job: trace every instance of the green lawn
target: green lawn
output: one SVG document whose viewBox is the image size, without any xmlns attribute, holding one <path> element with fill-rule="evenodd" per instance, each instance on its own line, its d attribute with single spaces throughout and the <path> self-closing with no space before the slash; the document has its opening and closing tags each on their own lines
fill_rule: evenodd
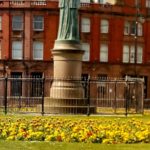
<svg viewBox="0 0 150 150">
<path fill-rule="evenodd" d="M 137 150 L 135 149 L 142 150 L 149 150 L 150 148 L 150 144 L 119 144 L 113 145 L 97 144 L 73 143 L 60 143 L 52 142 L 54 143 L 48 142 L 28 142 L 4 141 L 0 141 L 0 149 L 3 150 Z"/>
</svg>

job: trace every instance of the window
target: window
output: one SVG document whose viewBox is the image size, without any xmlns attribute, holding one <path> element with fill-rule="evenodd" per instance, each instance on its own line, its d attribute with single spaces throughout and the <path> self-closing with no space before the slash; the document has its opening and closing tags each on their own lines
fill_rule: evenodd
<svg viewBox="0 0 150 150">
<path fill-rule="evenodd" d="M 103 4 L 106 3 L 106 0 L 99 0 L 99 3 Z"/>
<path fill-rule="evenodd" d="M 125 24 L 124 31 L 124 35 L 129 35 L 130 33 L 130 22 L 126 21 Z"/>
<path fill-rule="evenodd" d="M 36 42 L 33 42 L 33 59 L 36 60 L 43 60 L 43 42 L 38 41 L 34 41 Z"/>
<path fill-rule="evenodd" d="M 97 90 L 98 96 L 98 98 L 105 98 L 106 94 L 105 96 L 107 89 L 107 83 L 103 81 L 107 80 L 107 75 L 105 74 L 98 74 L 98 81 L 97 85 L 98 89 L 97 87 L 98 92 Z"/>
<path fill-rule="evenodd" d="M 137 52 L 135 52 L 135 45 L 124 45 L 123 48 L 123 63 L 135 63 L 135 56 L 136 58 L 136 63 L 142 63 L 143 59 L 143 47 L 138 45 L 137 46 Z"/>
<path fill-rule="evenodd" d="M 0 16 L 0 32 L 2 29 L 2 16 Z"/>
<path fill-rule="evenodd" d="M 130 33 L 131 35 L 135 35 L 136 33 L 136 22 L 134 21 L 133 20 L 130 24 Z"/>
<path fill-rule="evenodd" d="M 12 30 L 15 31 L 23 30 L 23 16 L 12 16 Z"/>
<path fill-rule="evenodd" d="M 129 46 L 128 45 L 124 45 L 123 48 L 123 61 L 124 63 L 128 63 L 129 61 Z"/>
<path fill-rule="evenodd" d="M 80 0 L 80 3 L 91 3 L 91 0 Z"/>
<path fill-rule="evenodd" d="M 135 21 L 129 21 L 131 22 L 127 21 L 125 22 L 124 31 L 124 35 L 136 35 L 137 33 L 137 36 L 143 36 L 143 27 L 142 23 L 139 23 L 138 21 L 137 25 Z"/>
<path fill-rule="evenodd" d="M 11 95 L 14 96 L 22 96 L 22 82 L 21 77 L 22 79 L 22 73 L 18 72 L 15 72 L 11 73 L 12 80 L 11 81 Z"/>
<path fill-rule="evenodd" d="M 33 19 L 33 30 L 36 31 L 43 31 L 44 29 L 44 20 L 43 16 L 34 16 Z"/>
<path fill-rule="evenodd" d="M 2 45 L 0 40 L 0 60 L 2 57 Z"/>
<path fill-rule="evenodd" d="M 109 31 L 109 24 L 108 20 L 102 19 L 101 22 L 101 33 L 108 33 Z"/>
<path fill-rule="evenodd" d="M 143 60 L 143 47 L 142 46 L 138 46 L 137 49 L 137 63 L 141 64 Z"/>
<path fill-rule="evenodd" d="M 34 97 L 41 97 L 42 95 L 42 86 L 43 88 L 42 84 L 43 86 L 42 82 L 43 84 L 42 79 L 42 73 L 40 72 L 33 72 L 31 75 L 32 79 L 31 88 L 31 96 Z"/>
<path fill-rule="evenodd" d="M 149 8 L 150 8 L 150 0 L 146 0 L 146 7 Z"/>
<path fill-rule="evenodd" d="M 108 62 L 108 45 L 106 44 L 101 44 L 100 49 L 100 62 Z"/>
<path fill-rule="evenodd" d="M 90 19 L 88 18 L 82 18 L 81 21 L 81 31 L 85 33 L 91 32 L 90 31 Z"/>
<path fill-rule="evenodd" d="M 109 1 L 111 0 L 92 0 L 95 2 L 93 3 L 98 3 L 102 4 L 109 3 L 113 2 L 113 0 Z"/>
<path fill-rule="evenodd" d="M 142 36 L 143 34 L 143 27 L 141 23 L 138 23 L 137 28 L 137 34 L 138 36 Z"/>
<path fill-rule="evenodd" d="M 22 58 L 23 54 L 22 56 L 23 52 L 22 41 L 13 41 L 12 44 L 12 59 L 22 59 Z"/>
<path fill-rule="evenodd" d="M 87 86 L 88 82 L 87 83 L 89 75 L 90 74 L 82 74 L 82 83 L 84 90 L 84 98 L 87 98 L 88 96 L 88 84 Z"/>
<path fill-rule="evenodd" d="M 82 48 L 84 51 L 83 59 L 81 60 L 85 61 L 89 61 L 90 59 L 90 47 L 89 43 L 82 43 Z"/>
<path fill-rule="evenodd" d="M 135 63 L 135 56 L 136 58 L 135 53 L 135 46 L 131 45 L 133 46 L 130 46 L 130 52 L 129 56 L 130 60 L 129 58 L 130 62 L 131 63 Z"/>
<path fill-rule="evenodd" d="M 137 7 L 141 7 L 141 0 L 135 0 L 135 6 Z"/>
</svg>

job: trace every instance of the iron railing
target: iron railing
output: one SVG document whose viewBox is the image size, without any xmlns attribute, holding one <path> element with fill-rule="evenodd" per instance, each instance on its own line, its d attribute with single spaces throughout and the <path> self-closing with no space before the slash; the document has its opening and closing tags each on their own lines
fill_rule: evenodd
<svg viewBox="0 0 150 150">
<path fill-rule="evenodd" d="M 5 78 L 0 78 L 0 111 L 6 113 L 31 113 L 54 114 L 88 114 L 86 115 L 95 114 L 123 114 L 127 115 L 129 113 L 143 113 L 143 90 L 144 84 L 143 79 L 137 78 L 136 79 L 130 78 L 121 78 L 123 79 L 115 78 L 104 78 L 106 79 L 98 78 L 92 78 L 72 79 L 68 78 L 64 79 L 42 78 L 15 78 L 7 77 Z"/>
</svg>

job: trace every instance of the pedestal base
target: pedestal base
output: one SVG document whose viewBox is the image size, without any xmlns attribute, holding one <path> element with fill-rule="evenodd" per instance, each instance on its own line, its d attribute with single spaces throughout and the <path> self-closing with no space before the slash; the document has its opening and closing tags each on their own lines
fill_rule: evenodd
<svg viewBox="0 0 150 150">
<path fill-rule="evenodd" d="M 58 99 L 48 98 L 49 97 L 45 98 L 44 111 L 44 112 L 50 114 L 48 113 L 53 114 L 87 114 L 89 110 L 91 114 L 95 113 L 95 107 L 92 107 L 88 108 L 87 103 L 87 99 Z"/>
</svg>

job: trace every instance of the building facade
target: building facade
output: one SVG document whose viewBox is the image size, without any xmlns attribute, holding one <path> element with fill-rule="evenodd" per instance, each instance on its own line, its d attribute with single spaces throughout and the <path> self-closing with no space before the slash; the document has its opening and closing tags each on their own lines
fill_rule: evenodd
<svg viewBox="0 0 150 150">
<path fill-rule="evenodd" d="M 82 48 L 84 51 L 82 72 L 85 77 L 89 76 L 96 77 L 124 77 L 127 75 L 134 77 L 143 77 L 145 80 L 145 89 L 144 94 L 145 98 L 150 98 L 150 30 L 150 0 L 116 0 L 116 4 L 111 5 L 108 0 L 81 0 L 81 6 L 79 12 L 79 25 Z M 0 76 L 24 77 L 29 76 L 34 77 L 53 76 L 53 56 L 51 51 L 53 48 L 57 35 L 59 19 L 59 15 L 58 0 L 16 0 L 1 0 L 0 3 Z"/>
</svg>

